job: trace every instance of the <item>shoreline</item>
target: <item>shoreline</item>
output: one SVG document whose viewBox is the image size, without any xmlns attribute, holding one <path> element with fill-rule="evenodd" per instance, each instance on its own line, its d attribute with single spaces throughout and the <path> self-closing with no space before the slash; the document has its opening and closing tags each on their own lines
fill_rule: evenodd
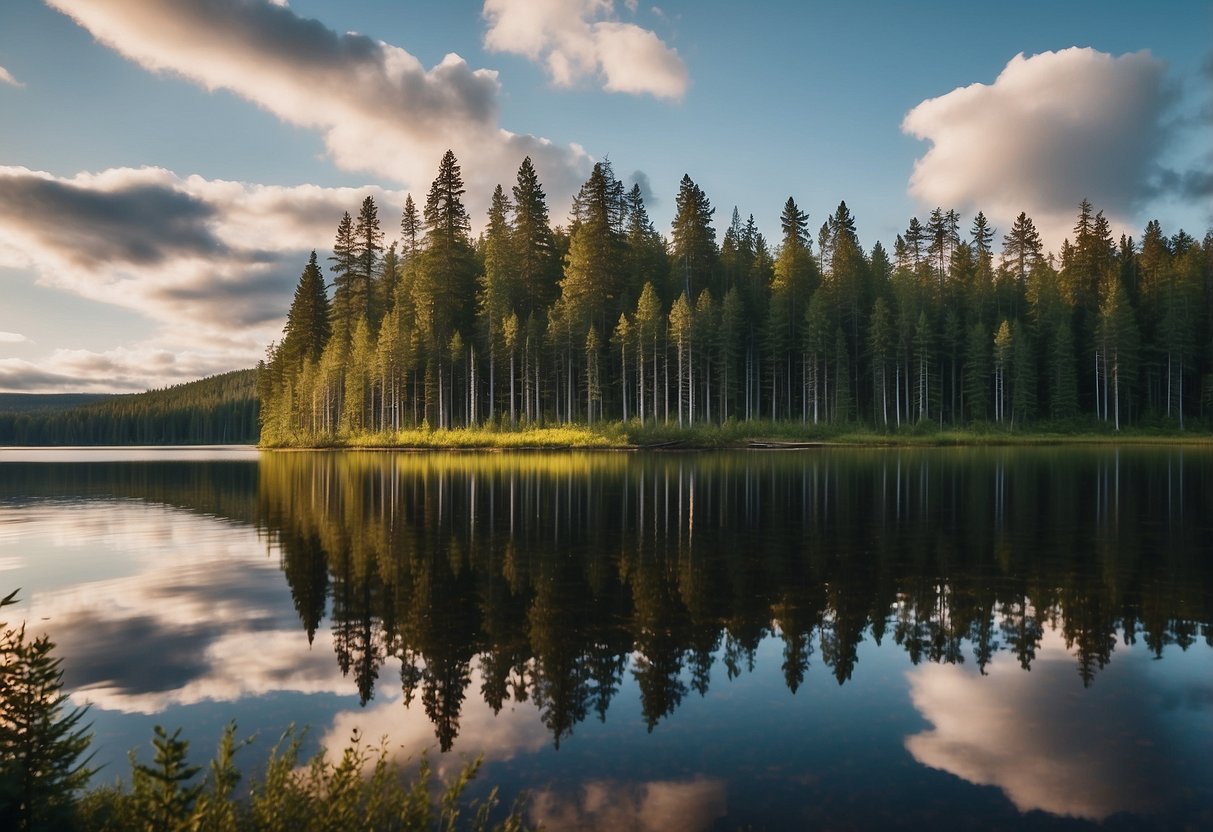
<svg viewBox="0 0 1213 832">
<path fill-rule="evenodd" d="M 1213 447 L 1213 433 L 1164 431 L 1156 428 L 1137 428 L 1115 432 L 1076 430 L 1072 432 L 1052 430 L 1019 432 L 984 429 L 975 430 L 911 431 L 883 433 L 773 423 L 720 425 L 686 428 L 667 426 L 627 426 L 611 423 L 600 427 L 569 426 L 512 430 L 491 428 L 419 429 L 380 434 L 256 446 L 263 451 L 390 451 L 413 452 L 442 451 L 562 451 L 590 450 L 613 451 L 808 450 L 834 448 L 1031 447 L 1074 445 L 1111 446 L 1156 445 Z"/>
</svg>

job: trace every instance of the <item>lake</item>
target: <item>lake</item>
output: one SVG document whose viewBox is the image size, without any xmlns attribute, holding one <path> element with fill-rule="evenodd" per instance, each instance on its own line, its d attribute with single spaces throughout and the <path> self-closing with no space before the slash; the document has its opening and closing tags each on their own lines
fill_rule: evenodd
<svg viewBox="0 0 1213 832">
<path fill-rule="evenodd" d="M 343 748 L 355 730 L 373 740 L 385 736 L 402 763 L 425 752 L 441 772 L 483 754 L 477 795 L 497 784 L 506 803 L 525 793 L 527 818 L 551 829 L 924 828 L 1213 828 L 1213 447 L 866 449 L 681 453 L 547 453 L 259 452 L 249 448 L 0 450 L 0 591 L 21 588 L 21 604 L 4 611 L 57 641 L 73 703 L 89 702 L 102 783 L 125 777 L 132 747 L 146 760 L 153 724 L 184 728 L 195 763 L 208 759 L 227 721 L 258 739 L 238 756 L 252 770 L 290 724 L 310 726 L 304 751 Z"/>
</svg>

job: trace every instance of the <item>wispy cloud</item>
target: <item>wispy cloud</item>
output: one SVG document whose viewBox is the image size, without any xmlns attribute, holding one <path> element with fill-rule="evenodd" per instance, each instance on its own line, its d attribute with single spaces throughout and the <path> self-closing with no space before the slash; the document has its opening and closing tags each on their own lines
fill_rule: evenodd
<svg viewBox="0 0 1213 832">
<path fill-rule="evenodd" d="M 25 343 L 30 341 L 25 335 L 19 333 L 3 331 L 0 331 L 0 343 Z"/>
<path fill-rule="evenodd" d="M 64 178 L 20 167 L 0 167 L 0 265 L 35 270 L 40 284 L 100 303 L 127 308 L 160 326 L 147 343 L 126 344 L 101 353 L 61 349 L 35 362 L 8 358 L 0 362 L 0 387 L 9 389 L 106 390 L 143 389 L 255 364 L 268 342 L 279 336 L 292 291 L 311 248 L 325 249 L 344 210 L 355 210 L 366 194 L 375 197 L 389 236 L 405 194 L 376 188 L 339 188 L 263 186 L 177 175 L 160 168 L 116 169 Z"/>
<path fill-rule="evenodd" d="M 680 56 L 651 30 L 616 20 L 614 0 L 484 0 L 483 15 L 489 26 L 483 41 L 489 50 L 522 55 L 534 61 L 542 61 L 554 84 L 567 87 L 589 79 L 600 80 L 606 91 L 634 94 L 646 94 L 665 99 L 680 99 L 689 86 L 689 74 Z M 630 12 L 636 13 L 636 2 L 624 3 Z"/>
<path fill-rule="evenodd" d="M 903 118 L 902 131 L 932 144 L 915 164 L 908 191 L 923 207 L 946 206 L 974 212 L 981 209 L 1005 229 L 1019 212 L 1026 211 L 1043 233 L 1047 245 L 1056 249 L 1073 226 L 1079 203 L 1086 197 L 1116 224 L 1125 225 L 1140 201 L 1150 195 L 1154 167 L 1168 137 L 1163 117 L 1171 100 L 1165 81 L 1166 65 L 1146 50 L 1116 57 L 1085 47 L 1012 58 L 992 84 L 974 84 L 919 103 Z"/>
<path fill-rule="evenodd" d="M 301 18 L 290 9 L 264 0 L 210 0 L 48 0 L 104 43 L 149 70 L 174 72 L 212 89 L 227 89 L 269 110 L 283 121 L 321 132 L 332 159 L 343 169 L 375 172 L 416 191 L 427 188 L 444 150 L 453 149 L 462 164 L 472 210 L 487 200 L 494 184 L 512 177 L 523 157 L 530 155 L 556 202 L 572 194 L 588 168 L 589 157 L 577 146 L 559 147 L 539 137 L 508 132 L 499 125 L 497 72 L 471 68 L 463 58 L 451 53 L 429 70 L 405 49 L 355 33 L 339 34 L 317 20 Z"/>
<path fill-rule="evenodd" d="M 23 87 L 24 85 L 13 76 L 9 70 L 2 66 L 0 66 L 0 84 L 5 84 L 17 87 Z"/>
</svg>

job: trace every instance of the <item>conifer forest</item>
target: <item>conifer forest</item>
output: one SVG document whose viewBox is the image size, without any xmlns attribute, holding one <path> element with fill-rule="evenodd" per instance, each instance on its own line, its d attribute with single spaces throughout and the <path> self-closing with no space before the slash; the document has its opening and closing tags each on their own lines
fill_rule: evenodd
<svg viewBox="0 0 1213 832">
<path fill-rule="evenodd" d="M 498 428 L 615 421 L 691 426 L 746 420 L 865 425 L 882 432 L 920 425 L 1099 425 L 1112 430 L 1149 421 L 1180 430 L 1213 414 L 1213 230 L 1199 239 L 1151 220 L 1138 238 L 1114 237 L 1105 214 L 1085 199 L 1077 206 L 1072 236 L 1047 254 L 1032 218 L 1021 212 L 1009 228 L 996 229 L 980 211 L 970 220 L 943 206 L 910 221 L 888 251 L 879 241 L 866 247 L 845 201 L 817 227 L 790 196 L 783 207 L 778 237 L 770 239 L 735 207 L 719 240 L 710 198 L 688 175 L 682 178 L 668 235 L 653 227 L 639 185 L 628 190 L 607 162 L 597 163 L 575 197 L 566 225 L 553 225 L 540 175 L 527 157 L 511 186 L 495 188 L 483 230 L 474 240 L 458 159 L 447 151 L 422 206 L 407 196 L 394 243 L 372 197 L 340 218 L 327 263 L 313 252 L 299 279 L 281 341 L 271 345 L 258 375 L 263 445 L 309 444 L 418 427 L 488 426 Z"/>
</svg>

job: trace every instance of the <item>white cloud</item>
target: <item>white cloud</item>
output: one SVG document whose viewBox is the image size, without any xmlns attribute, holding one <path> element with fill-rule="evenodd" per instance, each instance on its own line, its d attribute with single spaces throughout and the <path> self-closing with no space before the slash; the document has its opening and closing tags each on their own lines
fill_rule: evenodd
<svg viewBox="0 0 1213 832">
<path fill-rule="evenodd" d="M 697 777 L 686 780 L 654 781 L 633 783 L 597 780 L 585 783 L 576 796 L 563 796 L 551 789 L 540 791 L 533 797 L 530 814 L 535 824 L 549 830 L 628 829 L 640 832 L 687 832 L 712 828 L 715 821 L 727 814 L 727 783 L 718 779 Z"/>
<path fill-rule="evenodd" d="M 1135 206 L 1150 193 L 1150 178 L 1166 136 L 1162 118 L 1170 100 L 1164 85 L 1165 64 L 1145 50 L 1116 57 L 1087 47 L 1012 58 L 992 84 L 972 84 L 918 104 L 903 118 L 902 131 L 931 143 L 929 150 L 915 162 L 908 191 L 923 207 L 952 207 L 972 213 L 982 209 L 1004 232 L 1021 211 L 1028 213 L 1045 239 L 1046 246 L 1056 250 L 1072 230 L 1080 201 L 1086 197 L 1119 228 L 1130 224 Z"/>
<path fill-rule="evenodd" d="M 1175 796 L 1175 766 L 1140 693 L 1126 693 L 1105 670 L 1090 689 L 1084 689 L 1073 658 L 1058 631 L 1048 631 L 1030 674 L 1023 672 L 1012 654 L 998 654 L 986 668 L 988 677 L 957 665 L 923 664 L 908 674 L 912 704 L 934 727 L 905 739 L 906 748 L 919 763 L 951 773 L 971 783 L 999 787 L 1020 812 L 1041 810 L 1055 814 L 1102 820 L 1118 812 L 1146 813 L 1165 805 Z M 1141 686 L 1142 680 L 1133 678 L 1127 685 Z"/>
<path fill-rule="evenodd" d="M 636 25 L 611 19 L 615 10 L 612 0 L 484 0 L 483 15 L 489 25 L 483 41 L 489 50 L 523 55 L 534 61 L 542 60 L 553 82 L 560 86 L 571 86 L 587 78 L 601 78 L 604 89 L 613 92 L 652 95 L 659 98 L 678 99 L 685 94 L 689 81 L 687 69 L 675 49 L 668 46 L 653 32 Z M 635 14 L 636 2 L 629 0 L 624 5 Z"/>
<path fill-rule="evenodd" d="M 203 4 L 188 0 L 48 0 L 103 42 L 149 70 L 175 72 L 212 90 L 225 88 L 261 106 L 286 122 L 321 132 L 333 161 L 345 169 L 376 172 L 423 195 L 448 147 L 460 158 L 473 216 L 482 214 L 495 183 L 511 179 L 525 155 L 531 156 L 550 196 L 557 202 L 568 199 L 584 177 L 590 160 L 578 146 L 558 147 L 541 138 L 508 132 L 498 125 L 499 82 L 494 70 L 474 69 L 453 53 L 428 70 L 405 49 L 353 33 L 339 34 L 316 20 L 301 18 L 288 8 L 270 3 L 217 0 Z"/>
<path fill-rule="evenodd" d="M 0 343 L 24 343 L 30 341 L 26 336 L 19 333 L 0 331 Z"/>
<path fill-rule="evenodd" d="M 340 188 L 262 186 L 177 175 L 160 168 L 114 169 L 66 178 L 18 167 L 0 167 L 0 266 L 35 269 L 40 284 L 100 303 L 129 309 L 158 324 L 158 331 L 146 343 L 124 344 L 102 353 L 61 349 L 33 363 L 12 358 L 0 360 L 0 388 L 32 390 L 141 390 L 256 364 L 268 342 L 279 337 L 292 292 L 310 249 L 329 246 L 342 211 L 355 212 L 366 195 L 375 197 L 385 231 L 391 238 L 405 194 L 376 187 Z"/>
<path fill-rule="evenodd" d="M 353 695 L 354 683 L 342 675 L 334 656 L 331 630 L 319 629 L 309 650 L 305 634 L 291 606 L 276 551 L 268 552 L 256 529 L 177 508 L 118 499 L 72 505 L 51 502 L 35 510 L 0 506 L 0 551 L 51 553 L 60 565 L 52 577 L 24 575 L 24 586 L 43 586 L 24 593 L 22 617 L 50 633 L 65 664 L 65 683 L 76 701 L 90 701 L 98 708 L 125 713 L 156 714 L 170 707 L 209 701 L 227 702 L 277 691 Z M 45 561 L 26 555 L 16 569 L 50 570 Z"/>
<path fill-rule="evenodd" d="M 5 84 L 17 87 L 22 87 L 25 85 L 20 82 L 4 67 L 0 65 L 0 84 Z"/>
<path fill-rule="evenodd" d="M 519 755 L 538 752 L 551 743 L 551 738 L 536 708 L 529 705 L 508 705 L 496 714 L 481 696 L 469 695 L 462 702 L 458 718 L 459 732 L 452 745 L 453 754 L 445 754 L 433 760 L 441 777 L 455 773 L 447 769 L 461 764 L 463 752 L 484 756 L 486 761 L 509 760 Z M 338 755 L 356 729 L 365 738 L 386 737 L 390 739 L 392 760 L 404 764 L 437 745 L 434 724 L 426 713 L 419 696 L 406 707 L 399 687 L 386 682 L 376 687 L 376 702 L 360 709 L 337 712 L 320 740 L 321 745 Z M 480 674 L 474 670 L 470 673 L 468 691 L 478 691 L 483 682 Z M 394 658 L 387 667 L 398 667 L 400 662 Z"/>
</svg>

